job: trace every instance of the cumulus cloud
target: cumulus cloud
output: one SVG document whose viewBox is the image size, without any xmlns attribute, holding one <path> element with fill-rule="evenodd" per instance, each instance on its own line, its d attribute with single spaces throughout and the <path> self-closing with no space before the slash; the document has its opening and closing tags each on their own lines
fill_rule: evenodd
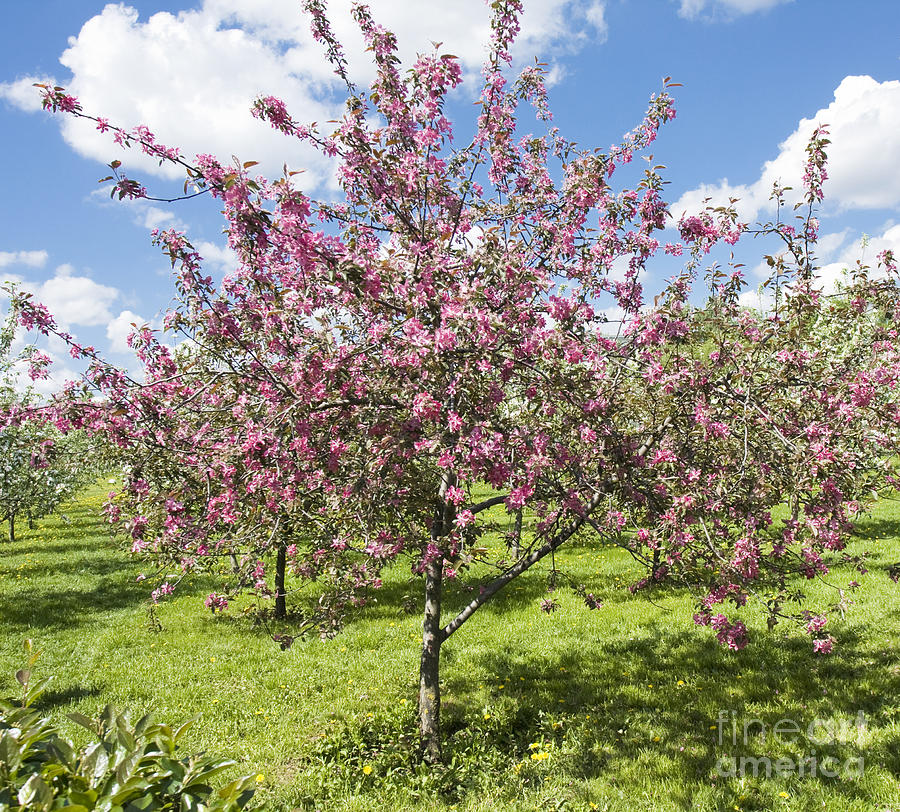
<svg viewBox="0 0 900 812">
<path fill-rule="evenodd" d="M 748 289 L 743 291 L 738 298 L 739 307 L 755 310 L 764 313 L 770 312 L 774 305 L 774 297 L 769 289 L 763 289 L 761 286 L 755 289 Z"/>
<path fill-rule="evenodd" d="M 183 225 L 173 212 L 150 205 L 139 211 L 136 222 L 148 229 L 182 227 Z"/>
<path fill-rule="evenodd" d="M 230 247 L 213 243 L 208 241 L 199 241 L 194 245 L 197 251 L 203 259 L 203 265 L 206 270 L 214 269 L 224 274 L 236 270 L 238 263 L 238 256 Z"/>
<path fill-rule="evenodd" d="M 120 312 L 118 316 L 110 320 L 106 326 L 106 336 L 109 341 L 109 350 L 114 353 L 132 355 L 132 349 L 128 346 L 127 339 L 137 325 L 139 327 L 149 322 L 136 313 L 127 309 Z"/>
<path fill-rule="evenodd" d="M 63 264 L 57 268 L 53 277 L 39 284 L 28 284 L 22 285 L 34 294 L 35 299 L 45 305 L 60 325 L 66 328 L 73 325 L 88 326 L 99 326 L 107 324 L 112 318 L 110 308 L 116 300 L 120 298 L 120 292 L 115 288 L 97 283 L 88 277 L 76 275 L 71 265 Z"/>
<path fill-rule="evenodd" d="M 124 126 L 147 125 L 163 143 L 180 146 L 189 157 L 207 151 L 228 163 L 233 157 L 261 162 L 260 170 L 270 175 L 279 173 L 285 161 L 292 169 L 305 168 L 307 186 L 328 184 L 332 171 L 330 163 L 299 142 L 288 140 L 249 115 L 249 107 L 259 94 L 281 97 L 299 120 L 323 123 L 341 114 L 334 77 L 297 4 L 274 0 L 206 0 L 200 8 L 173 14 L 161 11 L 144 20 L 128 4 L 110 4 L 85 23 L 59 59 L 72 77 L 60 80 L 29 76 L 0 86 L 2 97 L 26 110 L 39 109 L 38 93 L 30 85 L 39 79 L 65 85 L 90 110 Z M 430 51 L 433 41 L 442 41 L 441 51 L 456 53 L 470 77 L 478 73 L 489 37 L 489 11 L 481 0 L 459 0 L 451 4 L 437 0 L 375 0 L 371 8 L 376 19 L 397 34 L 403 59 L 408 63 L 417 51 Z M 598 0 L 533 0 L 527 7 L 515 53 L 522 59 L 571 51 L 606 38 L 604 4 Z M 336 35 L 346 44 L 354 80 L 365 83 L 372 77 L 371 59 L 349 14 L 350 0 L 330 3 Z M 65 140 L 80 154 L 108 163 L 118 149 L 88 121 L 61 116 L 59 120 Z M 129 152 L 125 167 L 174 178 L 183 176 L 178 169 Z"/>
<path fill-rule="evenodd" d="M 679 15 L 687 19 L 708 18 L 719 18 L 732 19 L 738 16 L 768 10 L 778 5 L 793 0 L 680 0 Z"/>
<path fill-rule="evenodd" d="M 900 256 L 900 224 L 889 222 L 875 236 L 854 234 L 849 229 L 820 235 L 816 248 L 817 266 L 815 272 L 816 286 L 826 294 L 832 294 L 837 290 L 838 284 L 848 281 L 848 273 L 860 264 L 868 266 L 870 276 L 875 279 L 884 274 L 878 268 L 878 255 L 885 250 L 892 250 L 896 256 Z M 771 276 L 772 270 L 765 262 L 760 262 L 746 275 L 750 284 L 758 283 L 758 288 L 746 288 L 739 297 L 740 305 L 764 312 L 772 311 L 774 300 L 771 288 L 762 289 L 762 283 Z"/>
<path fill-rule="evenodd" d="M 46 264 L 48 257 L 48 252 L 45 250 L 23 250 L 11 252 L 0 251 L 0 268 L 6 267 L 12 265 L 22 265 L 34 268 L 41 268 Z"/>
<path fill-rule="evenodd" d="M 842 244 L 841 250 L 833 252 L 835 256 L 829 257 L 822 252 L 826 259 L 832 259 L 820 267 L 817 273 L 820 283 L 826 291 L 834 291 L 837 282 L 844 279 L 847 271 L 852 270 L 859 262 L 872 268 L 871 273 L 876 274 L 877 255 L 886 250 L 892 250 L 895 256 L 900 256 L 900 224 L 889 224 L 879 235 L 867 236 Z"/>
<path fill-rule="evenodd" d="M 29 76 L 12 82 L 0 83 L 0 97 L 24 111 L 35 112 L 41 110 L 42 104 L 40 95 L 33 85 L 37 83 L 55 85 L 55 78 L 44 76 Z"/>
<path fill-rule="evenodd" d="M 824 187 L 827 203 L 841 211 L 856 209 L 890 209 L 900 207 L 900 80 L 880 82 L 868 76 L 847 76 L 837 88 L 831 104 L 799 122 L 795 130 L 780 144 L 777 156 L 765 164 L 758 179 L 749 184 L 732 184 L 727 178 L 715 183 L 706 183 L 684 194 L 670 209 L 677 218 L 682 212 L 695 212 L 701 208 L 703 199 L 709 197 L 718 205 L 733 197 L 740 198 L 737 208 L 743 220 L 753 221 L 763 212 L 772 211 L 772 204 L 768 199 L 775 181 L 794 188 L 795 195 L 801 190 L 806 143 L 816 125 L 828 125 L 831 143 L 827 148 L 829 178 Z"/>
</svg>

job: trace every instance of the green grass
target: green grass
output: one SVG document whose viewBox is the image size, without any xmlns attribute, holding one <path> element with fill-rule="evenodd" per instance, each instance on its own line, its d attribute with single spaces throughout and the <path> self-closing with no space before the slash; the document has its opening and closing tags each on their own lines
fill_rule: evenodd
<svg viewBox="0 0 900 812">
<path fill-rule="evenodd" d="M 508 810 L 896 810 L 900 793 L 900 668 L 898 590 L 885 571 L 900 555 L 897 502 L 881 502 L 856 549 L 872 548 L 870 569 L 845 620 L 832 621 L 839 645 L 832 657 L 813 656 L 809 639 L 784 627 L 767 634 L 757 612 L 747 612 L 754 639 L 743 652 L 727 653 L 691 622 L 692 598 L 674 589 L 632 596 L 621 588 L 638 574 L 621 551 L 575 546 L 557 556 L 557 562 L 604 601 L 604 608 L 591 612 L 569 590 L 558 590 L 559 610 L 547 616 L 537 606 L 546 593 L 547 566 L 529 573 L 476 615 L 443 646 L 444 721 L 448 767 L 435 774 L 416 766 L 414 758 L 414 700 L 420 618 L 402 611 L 409 570 L 390 572 L 375 603 L 333 640 L 300 640 L 282 652 L 239 606 L 216 618 L 202 606 L 202 596 L 220 585 L 210 576 L 183 584 L 176 597 L 158 606 L 159 631 L 147 616 L 147 585 L 134 582 L 142 568 L 109 538 L 98 510 L 104 492 L 98 487 L 33 530 L 23 530 L 16 544 L 0 543 L 0 692 L 10 694 L 25 637 L 44 651 L 36 673 L 57 677 L 41 705 L 77 741 L 87 734 L 64 717 L 70 711 L 94 714 L 107 702 L 172 723 L 199 715 L 185 747 L 237 758 L 240 772 L 260 774 L 258 801 L 268 809 L 376 810 L 411 809 Z M 862 776 L 717 777 L 717 760 L 726 756 L 808 757 L 863 758 Z M 780 719 L 794 719 L 805 730 L 811 721 L 852 719 L 862 710 L 866 730 L 845 741 L 754 734 L 743 744 L 740 726 L 756 718 L 771 728 Z M 739 745 L 732 745 L 730 725 L 718 743 L 719 711 L 735 712 Z M 463 604 L 467 593 L 452 585 L 446 597 L 448 612 Z M 815 584 L 808 591 L 833 601 L 826 586 Z"/>
</svg>

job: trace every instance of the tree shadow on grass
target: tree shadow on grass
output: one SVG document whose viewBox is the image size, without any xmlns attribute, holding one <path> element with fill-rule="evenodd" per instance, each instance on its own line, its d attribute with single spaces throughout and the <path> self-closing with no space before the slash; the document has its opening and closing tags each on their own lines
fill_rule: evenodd
<svg viewBox="0 0 900 812">
<path fill-rule="evenodd" d="M 82 552 L 88 550 L 92 553 L 115 554 L 121 552 L 114 541 L 106 539 L 88 543 L 78 534 L 72 536 L 73 540 L 64 542 L 57 540 L 35 541 L 28 546 L 23 546 L 22 542 L 18 541 L 13 545 L 0 543 L 0 558 L 5 553 L 9 556 L 24 556 L 51 555 L 64 557 L 72 553 Z"/>
<path fill-rule="evenodd" d="M 870 729 L 880 728 L 879 745 L 865 751 L 866 762 L 896 774 L 900 768 L 900 737 L 891 718 L 900 686 L 896 652 L 874 652 L 863 645 L 864 629 L 841 634 L 841 649 L 828 658 L 813 656 L 808 639 L 760 634 L 744 652 L 726 652 L 699 631 L 672 632 L 671 628 L 655 623 L 636 628 L 634 638 L 590 641 L 590 646 L 562 653 L 486 651 L 477 656 L 480 666 L 497 676 L 504 689 L 492 691 L 497 710 L 483 724 L 466 701 L 448 703 L 443 721 L 449 742 L 474 726 L 495 746 L 528 763 L 534 742 L 549 742 L 557 765 L 570 780 L 577 798 L 578 784 L 598 778 L 614 785 L 618 775 L 641 770 L 670 789 L 672 803 L 691 810 L 696 787 L 714 787 L 726 809 L 731 807 L 733 786 L 714 772 L 722 756 L 772 757 L 833 756 L 841 764 L 863 753 L 856 733 L 843 742 L 817 728 L 815 740 L 805 734 L 816 719 L 846 727 L 864 717 Z M 465 698 L 478 694 L 477 675 L 459 672 L 449 664 L 444 670 L 448 695 Z M 851 802 L 865 800 L 865 789 L 858 781 L 833 780 L 829 788 Z M 803 734 L 789 738 L 773 736 L 773 727 L 780 718 L 795 721 Z M 750 782 L 761 791 L 766 780 L 762 775 Z M 752 809 L 752 793 L 741 808 Z"/>
<path fill-rule="evenodd" d="M 101 688 L 94 686 L 89 687 L 85 686 L 70 685 L 69 687 L 46 691 L 35 704 L 36 708 L 42 711 L 50 711 L 61 706 L 67 705 L 87 698 L 96 696 L 101 693 Z"/>
<path fill-rule="evenodd" d="M 409 579 L 386 579 L 384 585 L 377 589 L 370 589 L 366 594 L 366 604 L 361 610 L 350 613 L 345 619 L 345 628 L 362 621 L 382 620 L 409 617 L 420 618 L 424 607 L 424 581 L 420 576 Z M 538 609 L 540 599 L 548 596 L 546 571 L 532 570 L 522 575 L 506 587 L 479 610 L 479 615 L 500 614 L 530 606 Z M 474 580 L 467 586 L 451 581 L 446 582 L 442 603 L 444 623 L 448 621 L 460 611 L 476 596 L 482 583 L 488 583 L 489 578 L 479 582 Z M 288 610 L 300 617 L 316 608 L 320 592 L 314 591 L 292 593 L 288 588 Z"/>
<path fill-rule="evenodd" d="M 0 607 L 0 615 L 7 630 L 16 633 L 33 628 L 45 630 L 57 630 L 89 623 L 95 618 L 140 605 L 147 597 L 147 589 L 131 579 L 125 580 L 120 577 L 103 576 L 99 583 L 89 587 L 74 589 L 55 589 L 44 591 L 35 590 L 27 592 L 20 591 L 12 596 L 5 596 Z"/>
</svg>

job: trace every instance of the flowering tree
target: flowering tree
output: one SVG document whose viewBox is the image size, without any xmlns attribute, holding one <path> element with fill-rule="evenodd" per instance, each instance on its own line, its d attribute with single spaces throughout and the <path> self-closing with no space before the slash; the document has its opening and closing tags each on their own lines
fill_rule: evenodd
<svg viewBox="0 0 900 812">
<path fill-rule="evenodd" d="M 7 521 L 9 542 L 14 542 L 16 535 L 16 519 L 25 516 L 30 527 L 34 527 L 34 520 L 50 513 L 100 472 L 92 462 L 91 443 L 82 432 L 65 435 L 52 425 L 42 421 L 19 419 L 35 401 L 32 393 L 18 391 L 15 386 L 15 370 L 10 354 L 16 316 L 12 314 L 0 330 L 0 408 L 10 417 L 0 428 L 0 521 Z"/>
<path fill-rule="evenodd" d="M 60 335 L 89 363 L 83 386 L 103 397 L 88 403 L 68 391 L 54 405 L 59 424 L 105 433 L 132 458 L 131 474 L 110 515 L 131 532 L 136 549 L 194 568 L 224 553 L 245 561 L 244 581 L 268 591 L 264 555 L 276 555 L 275 596 L 284 612 L 284 568 L 331 587 L 318 621 L 334 625 L 340 608 L 363 601 L 384 566 L 404 556 L 423 581 L 424 604 L 419 687 L 419 728 L 427 758 L 440 758 L 440 652 L 442 644 L 505 586 L 576 535 L 620 543 L 648 570 L 635 589 L 670 580 L 699 588 L 697 619 L 731 649 L 747 645 L 747 629 L 720 609 L 759 597 L 772 624 L 787 617 L 803 624 L 821 653 L 833 646 L 822 611 L 799 604 L 793 578 L 824 575 L 874 491 L 893 481 L 890 459 L 898 438 L 896 325 L 899 315 L 893 256 L 882 256 L 878 274 L 860 266 L 840 297 L 824 296 L 815 280 L 816 207 L 822 200 L 827 134 L 819 129 L 809 144 L 804 208 L 797 227 L 776 220 L 756 230 L 783 240 L 785 250 L 769 258 L 778 295 L 776 312 L 766 316 L 739 307 L 742 273 L 711 268 L 697 291 L 705 256 L 720 242 L 735 243 L 746 230 L 731 209 L 710 209 L 678 221 L 678 238 L 662 243 L 669 219 L 660 171 L 651 161 L 635 189 L 613 187 L 616 168 L 648 149 L 675 110 L 667 91 L 653 97 L 643 122 L 607 153 L 580 149 L 553 128 L 539 65 L 506 78 L 522 5 L 516 0 L 493 2 L 491 48 L 472 141 L 457 147 L 443 105 L 462 77 L 451 55 L 425 54 L 402 76 L 393 39 L 360 4 L 353 12 L 376 62 L 377 76 L 368 92 L 357 88 L 319 0 L 306 0 L 314 31 L 349 94 L 345 115 L 331 134 L 297 122 L 278 98 L 259 98 L 253 114 L 336 160 L 345 199 L 340 205 L 311 200 L 289 172 L 275 180 L 251 176 L 252 162 L 226 167 L 204 154 L 189 162 L 142 127 L 127 132 L 87 113 L 61 88 L 43 88 L 46 107 L 93 120 L 120 144 L 185 167 L 189 183 L 221 200 L 240 267 L 216 291 L 185 235 L 169 230 L 154 237 L 173 261 L 180 302 L 166 317 L 166 328 L 187 340 L 173 352 L 145 327 L 131 338 L 145 369 L 139 383 L 60 332 L 45 308 L 20 300 L 20 320 L 26 327 Z M 495 566 L 454 618 L 442 613 L 442 586 L 479 561 Z M 687 257 L 685 267 L 649 305 L 640 276 L 659 252 Z M 486 510 L 500 504 L 516 518 L 509 548 L 488 562 Z M 148 194 L 114 162 L 111 179 L 120 198 Z M 610 336 L 603 309 L 614 304 L 625 314 L 622 330 Z M 542 135 L 524 134 L 520 107 L 531 103 Z M 534 519 L 534 532 L 521 534 L 523 510 Z M 825 336 L 842 336 L 837 348 L 822 349 Z M 494 490 L 486 499 L 472 495 L 485 482 Z M 784 504 L 789 518 L 777 522 L 771 512 Z M 223 595 L 206 599 L 212 610 L 223 607 Z"/>
</svg>

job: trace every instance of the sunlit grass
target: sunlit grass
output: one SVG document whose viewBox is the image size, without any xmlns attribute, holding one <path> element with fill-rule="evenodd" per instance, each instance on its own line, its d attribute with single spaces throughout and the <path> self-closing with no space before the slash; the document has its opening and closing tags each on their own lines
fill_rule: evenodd
<svg viewBox="0 0 900 812">
<path fill-rule="evenodd" d="M 189 583 L 157 609 L 161 630 L 149 621 L 146 585 L 134 581 L 142 568 L 111 540 L 97 511 L 104 492 L 99 487 L 11 544 L 0 545 L 0 678 L 8 694 L 26 636 L 43 650 L 38 673 L 57 677 L 43 705 L 71 736 L 85 733 L 64 718 L 72 709 L 91 715 L 108 702 L 173 723 L 199 715 L 185 747 L 237 758 L 240 772 L 262 774 L 258 800 L 271 809 L 664 810 L 893 810 L 900 798 L 900 672 L 898 590 L 885 571 L 900 555 L 897 503 L 881 502 L 855 548 L 874 551 L 847 618 L 832 620 L 839 646 L 831 657 L 813 656 L 809 639 L 784 627 L 767 634 L 760 614 L 748 613 L 754 637 L 746 651 L 727 653 L 691 622 L 692 598 L 679 590 L 632 595 L 622 588 L 639 574 L 625 553 L 577 545 L 558 554 L 555 562 L 604 602 L 592 612 L 569 589 L 557 590 L 558 610 L 548 616 L 538 608 L 546 592 L 549 562 L 523 576 L 454 635 L 443 647 L 444 715 L 448 769 L 436 778 L 417 768 L 411 756 L 420 617 L 404 612 L 404 597 L 417 594 L 404 567 L 390 572 L 374 603 L 333 640 L 301 639 L 284 652 L 238 606 L 215 618 L 202 604 L 202 596 L 219 586 L 213 577 Z M 800 759 L 814 754 L 842 765 L 850 758 L 863 758 L 862 775 L 719 778 L 715 768 L 720 757 L 745 756 Z M 863 712 L 866 730 L 846 741 L 810 740 L 805 729 L 815 720 L 855 719 Z M 793 737 L 770 735 L 778 719 L 795 720 L 804 732 Z M 447 589 L 447 614 L 465 603 L 469 592 L 454 585 Z M 766 724 L 769 735 L 743 737 L 742 725 L 753 719 Z M 736 746 L 727 727 L 719 744 L 719 714 L 737 724 Z M 833 601 L 829 586 L 816 584 L 808 592 Z"/>
</svg>

